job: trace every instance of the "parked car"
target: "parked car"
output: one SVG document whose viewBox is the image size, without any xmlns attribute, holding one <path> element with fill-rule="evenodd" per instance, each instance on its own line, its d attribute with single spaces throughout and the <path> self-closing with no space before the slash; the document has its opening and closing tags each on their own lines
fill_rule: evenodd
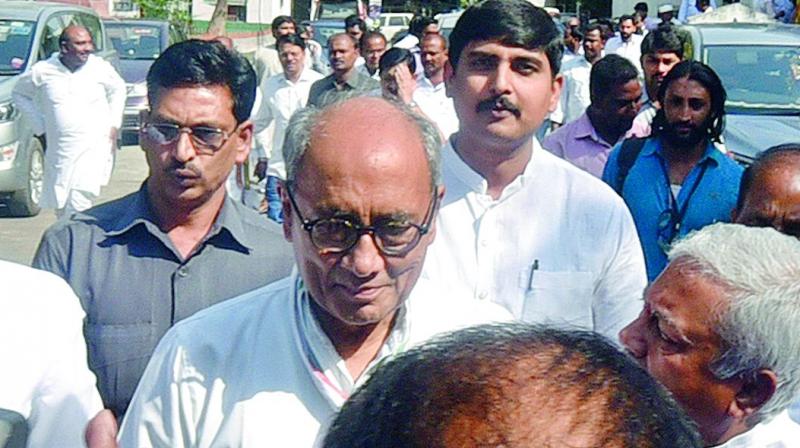
<svg viewBox="0 0 800 448">
<path fill-rule="evenodd" d="M 456 11 L 454 12 L 442 13 L 435 16 L 438 24 L 439 32 L 442 36 L 449 39 L 449 36 L 463 11 Z"/>
<path fill-rule="evenodd" d="M 328 40 L 331 36 L 338 33 L 345 32 L 344 20 L 317 20 L 315 21 L 304 21 L 303 24 L 313 27 L 314 34 L 313 39 L 322 45 L 327 59 Z"/>
<path fill-rule="evenodd" d="M 166 48 L 176 43 L 187 39 L 182 30 L 167 21 L 161 20 L 132 20 L 106 19 L 105 24 L 109 38 L 120 57 L 120 73 L 127 85 L 127 95 L 121 131 L 122 144 L 138 144 L 139 112 L 148 108 L 147 98 L 146 75 L 154 61 Z"/>
<path fill-rule="evenodd" d="M 379 26 L 379 30 L 387 39 L 387 41 L 392 41 L 392 38 L 399 32 L 407 29 L 413 14 L 409 13 L 382 13 L 379 17 L 378 22 Z"/>
<path fill-rule="evenodd" d="M 728 23 L 724 24 L 699 24 L 685 27 L 691 36 L 692 57 L 711 66 L 720 77 L 727 92 L 726 111 L 726 128 L 723 135 L 726 148 L 731 151 L 737 160 L 747 164 L 762 151 L 777 144 L 800 141 L 800 29 L 797 25 Z"/>
<path fill-rule="evenodd" d="M 12 216 L 32 216 L 38 214 L 44 174 L 44 139 L 35 137 L 30 124 L 12 102 L 12 91 L 20 76 L 28 71 L 35 62 L 46 59 L 59 50 L 59 35 L 68 25 L 79 24 L 86 27 L 94 39 L 97 55 L 109 61 L 118 68 L 116 51 L 107 39 L 106 31 L 96 12 L 87 8 L 64 4 L 27 1 L 0 0 L 0 200 Z"/>
</svg>

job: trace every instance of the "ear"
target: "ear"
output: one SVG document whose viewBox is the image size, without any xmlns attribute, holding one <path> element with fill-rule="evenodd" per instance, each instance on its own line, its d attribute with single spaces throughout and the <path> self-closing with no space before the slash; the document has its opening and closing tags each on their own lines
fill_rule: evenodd
<svg viewBox="0 0 800 448">
<path fill-rule="evenodd" d="M 437 205 L 435 210 L 433 210 L 433 217 L 430 228 L 428 233 L 431 242 L 435 241 L 438 217 L 439 210 L 442 208 L 446 190 L 444 184 L 437 187 Z"/>
<path fill-rule="evenodd" d="M 284 237 L 288 242 L 292 242 L 291 228 L 294 215 L 291 202 L 286 191 L 285 181 L 278 181 L 277 190 L 281 198 L 283 214 L 283 221 L 282 225 Z"/>
<path fill-rule="evenodd" d="M 452 89 L 451 82 L 452 84 L 452 79 L 455 75 L 455 71 L 451 63 L 450 58 L 445 62 L 444 69 L 444 73 L 443 73 L 447 97 L 453 97 L 451 90 Z"/>
<path fill-rule="evenodd" d="M 251 148 L 254 128 L 252 121 L 246 120 L 240 124 L 234 132 L 235 132 L 237 139 L 237 144 L 235 148 L 236 153 L 235 162 L 238 166 L 242 164 L 247 160 Z"/>
<path fill-rule="evenodd" d="M 564 79 L 563 75 L 559 73 L 555 77 L 552 82 L 551 89 L 551 96 L 550 101 L 548 105 L 548 111 L 551 112 L 555 111 L 557 107 L 561 97 L 561 93 L 563 86 Z"/>
<path fill-rule="evenodd" d="M 777 376 L 772 370 L 766 369 L 762 369 L 749 376 L 744 378 L 741 386 L 730 406 L 729 410 L 729 414 L 735 418 L 743 420 L 757 412 L 762 407 L 772 398 L 776 390 L 777 384 Z"/>
</svg>

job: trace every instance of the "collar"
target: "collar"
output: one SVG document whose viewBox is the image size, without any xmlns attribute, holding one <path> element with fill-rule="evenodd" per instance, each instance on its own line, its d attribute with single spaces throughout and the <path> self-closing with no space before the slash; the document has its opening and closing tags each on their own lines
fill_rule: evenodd
<svg viewBox="0 0 800 448">
<path fill-rule="evenodd" d="M 644 156 L 651 156 L 656 155 L 664 160 L 663 151 L 663 145 L 659 137 L 652 137 L 647 139 L 641 153 Z M 723 161 L 722 157 L 727 157 L 715 147 L 713 143 L 709 140 L 707 143 L 705 150 L 702 157 L 697 163 L 700 164 L 708 160 L 713 164 L 718 166 Z"/>
<path fill-rule="evenodd" d="M 165 234 L 156 224 L 156 217 L 151 208 L 147 192 L 146 180 L 135 194 L 132 202 L 111 225 L 110 230 L 106 233 L 108 237 L 116 237 L 127 233 L 137 226 L 142 225 L 152 234 L 160 236 Z M 206 241 L 225 230 L 244 250 L 251 251 L 255 245 L 251 239 L 244 230 L 241 217 L 233 200 L 226 193 L 224 201 L 217 217 L 206 237 Z"/>
<path fill-rule="evenodd" d="M 295 267 L 292 276 L 292 288 L 291 293 L 293 298 L 296 338 L 304 363 L 310 374 L 316 387 L 334 409 L 339 409 L 352 392 L 365 382 L 377 367 L 408 348 L 409 326 L 405 301 L 398 310 L 394 325 L 379 352 L 359 378 L 353 379 L 347 369 L 345 362 L 336 350 L 334 344 L 323 330 L 313 313 L 311 306 L 312 299 Z"/>
<path fill-rule="evenodd" d="M 477 172 L 472 169 L 459 155 L 456 151 L 453 143 L 456 132 L 447 142 L 442 152 L 442 165 L 452 172 L 458 179 L 476 193 L 482 195 L 486 195 L 488 187 L 486 180 Z M 544 151 L 535 136 L 532 136 L 533 145 L 531 157 L 521 174 L 516 177 L 510 184 L 505 187 L 500 197 L 497 201 L 500 201 L 524 187 L 528 183 L 532 181 L 533 165 L 539 154 Z"/>
<path fill-rule="evenodd" d="M 283 76 L 280 78 L 284 84 L 290 85 L 294 85 L 298 84 L 302 82 L 313 82 L 314 80 L 312 77 L 313 70 L 305 66 L 303 70 L 300 75 L 300 76 L 296 82 L 294 82 Z"/>
<path fill-rule="evenodd" d="M 598 135 L 596 130 L 588 116 L 588 112 L 584 112 L 579 118 L 575 120 L 573 127 L 574 131 L 574 135 L 576 139 L 583 139 L 588 138 L 597 143 L 611 148 L 615 143 L 606 142 L 603 138 Z"/>
<path fill-rule="evenodd" d="M 437 85 L 434 85 L 427 77 L 423 76 L 420 80 L 419 82 L 420 86 L 419 87 L 433 91 L 438 91 L 444 89 L 445 85 L 445 83 L 443 82 Z"/>
</svg>

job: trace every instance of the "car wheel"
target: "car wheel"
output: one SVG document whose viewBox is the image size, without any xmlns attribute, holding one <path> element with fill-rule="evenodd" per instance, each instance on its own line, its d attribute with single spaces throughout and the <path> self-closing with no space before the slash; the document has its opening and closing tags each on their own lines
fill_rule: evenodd
<svg viewBox="0 0 800 448">
<path fill-rule="evenodd" d="M 33 138 L 30 144 L 27 171 L 27 182 L 25 188 L 14 193 L 7 205 L 11 215 L 19 217 L 28 217 L 37 215 L 40 211 L 40 202 L 43 188 L 44 170 L 44 153 L 39 139 Z"/>
</svg>

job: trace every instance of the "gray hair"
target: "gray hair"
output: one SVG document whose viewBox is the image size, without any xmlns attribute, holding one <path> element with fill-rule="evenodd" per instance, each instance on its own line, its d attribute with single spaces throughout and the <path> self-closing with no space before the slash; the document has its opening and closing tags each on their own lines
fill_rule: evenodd
<svg viewBox="0 0 800 448">
<path fill-rule="evenodd" d="M 330 111 L 335 113 L 335 109 L 353 98 L 347 98 L 321 108 L 311 107 L 300 109 L 293 114 L 288 125 L 282 150 L 286 169 L 286 179 L 288 183 L 296 182 L 300 164 L 305 153 L 309 147 L 313 132 L 324 125 L 326 113 Z M 416 125 L 421 137 L 421 142 L 424 148 L 430 174 L 431 187 L 441 186 L 440 153 L 442 142 L 438 129 L 432 122 L 416 113 L 402 103 L 382 99 L 401 112 L 411 122 Z"/>
<path fill-rule="evenodd" d="M 726 343 L 726 350 L 709 366 L 716 377 L 724 379 L 755 374 L 760 369 L 770 369 L 777 375 L 778 381 L 775 395 L 747 422 L 752 425 L 770 418 L 788 407 L 800 390 L 800 278 L 800 241 L 770 228 L 756 228 L 733 224 L 715 224 L 693 233 L 677 242 L 669 253 L 669 259 L 696 274 L 712 280 L 726 292 L 728 301 L 727 307 L 717 312 L 716 332 Z"/>
</svg>

